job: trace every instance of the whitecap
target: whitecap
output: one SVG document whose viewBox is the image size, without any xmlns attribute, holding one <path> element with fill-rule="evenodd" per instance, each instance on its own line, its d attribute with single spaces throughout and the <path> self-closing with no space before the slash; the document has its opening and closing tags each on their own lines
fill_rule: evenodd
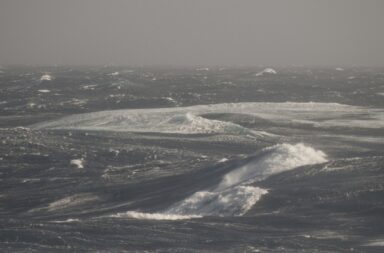
<svg viewBox="0 0 384 253">
<path fill-rule="evenodd" d="M 277 71 L 271 68 L 265 68 L 263 71 L 259 72 L 256 74 L 254 75 L 257 76 L 262 76 L 266 74 L 273 74 L 271 75 L 277 74 Z"/>
<path fill-rule="evenodd" d="M 82 158 L 80 159 L 73 159 L 70 161 L 70 165 L 76 167 L 78 169 L 83 169 L 84 167 L 84 159 Z"/>
<path fill-rule="evenodd" d="M 218 163 L 224 163 L 228 161 L 228 158 L 223 158 L 219 160 Z"/>
<path fill-rule="evenodd" d="M 265 178 L 271 175 L 296 168 L 300 166 L 322 163 L 327 161 L 325 153 L 319 150 L 314 149 L 301 143 L 293 145 L 284 143 L 285 144 L 279 144 L 265 149 L 266 155 L 262 156 L 262 157 L 226 174 L 223 179 L 218 188 L 223 189 L 238 183 L 241 182 L 246 182 L 251 183 Z"/>
<path fill-rule="evenodd" d="M 180 220 L 197 218 L 201 218 L 201 216 L 193 215 L 180 215 L 176 214 L 156 213 L 149 213 L 134 211 L 128 211 L 126 212 L 118 213 L 110 216 L 110 217 L 121 218 L 145 219 L 154 220 Z"/>
<path fill-rule="evenodd" d="M 245 214 L 262 196 L 268 192 L 267 190 L 257 187 L 240 185 L 234 187 L 228 188 L 224 190 L 202 191 L 197 192 L 186 199 L 174 205 L 165 212 L 167 214 L 187 215 L 208 216 L 240 216 Z"/>
<path fill-rule="evenodd" d="M 47 89 L 39 89 L 38 92 L 43 93 L 50 93 L 51 91 Z"/>
<path fill-rule="evenodd" d="M 48 74 L 45 74 L 40 77 L 40 81 L 49 81 L 53 80 L 53 77 L 52 76 Z"/>
<path fill-rule="evenodd" d="M 69 219 L 63 220 L 52 221 L 52 223 L 69 223 L 78 222 L 81 220 L 74 218 L 76 219 L 70 218 Z"/>
<path fill-rule="evenodd" d="M 267 177 L 284 171 L 291 170 L 300 166 L 322 163 L 327 161 L 325 153 L 319 150 L 314 149 L 301 143 L 295 145 L 283 143 L 264 149 L 261 154 L 257 155 L 255 159 L 240 167 L 226 174 L 218 185 L 206 190 L 196 192 L 190 196 L 181 201 L 176 203 L 162 212 L 153 214 L 134 211 L 125 212 L 123 217 L 141 219 L 183 219 L 192 217 L 215 216 L 240 216 L 246 213 L 260 200 L 262 196 L 269 192 L 265 189 L 250 185 Z M 118 218 L 123 216 L 119 213 Z"/>
</svg>

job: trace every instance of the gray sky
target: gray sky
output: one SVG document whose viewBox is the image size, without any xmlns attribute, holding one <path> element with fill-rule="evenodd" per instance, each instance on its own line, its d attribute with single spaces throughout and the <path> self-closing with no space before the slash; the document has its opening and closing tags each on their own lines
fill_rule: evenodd
<svg viewBox="0 0 384 253">
<path fill-rule="evenodd" d="M 0 64 L 89 64 L 94 65 L 111 63 L 129 65 L 303 65 L 375 65 L 384 66 L 384 0 L 379 0 L 0 0 Z"/>
</svg>

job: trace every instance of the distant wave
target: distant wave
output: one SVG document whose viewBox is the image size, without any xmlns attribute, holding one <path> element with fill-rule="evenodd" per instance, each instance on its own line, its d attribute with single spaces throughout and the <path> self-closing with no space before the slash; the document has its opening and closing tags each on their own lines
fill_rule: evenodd
<svg viewBox="0 0 384 253">
<path fill-rule="evenodd" d="M 291 102 L 279 103 L 235 103 L 204 105 L 199 105 L 187 107 L 182 107 L 147 109 L 133 109 L 106 111 L 87 113 L 68 116 L 54 121 L 38 123 L 30 127 L 41 129 L 67 129 L 117 131 L 148 132 L 179 133 L 185 134 L 210 133 L 242 134 L 265 135 L 265 132 L 252 130 L 232 122 L 224 121 L 200 116 L 203 115 L 221 113 L 246 114 L 276 122 L 284 123 L 307 124 L 320 127 L 330 127 L 337 126 L 350 127 L 354 126 L 371 128 L 384 126 L 384 112 L 380 110 L 375 110 L 371 108 L 367 108 L 344 105 L 335 103 L 295 103 Z M 351 113 L 355 116 L 351 119 Z M 364 120 L 360 119 L 364 116 Z"/>
<path fill-rule="evenodd" d="M 268 193 L 268 191 L 259 187 L 250 185 L 271 175 L 296 168 L 300 166 L 327 162 L 326 156 L 322 151 L 316 150 L 301 143 L 295 145 L 287 144 L 281 144 L 266 148 L 252 160 L 246 164 L 226 174 L 218 185 L 206 190 L 196 192 L 182 201 L 176 203 L 163 212 L 153 213 L 148 213 L 137 211 L 130 211 L 113 215 L 113 217 L 143 219 L 157 219 L 172 220 L 198 218 L 205 216 L 240 216 L 245 214 L 263 195 Z"/>
<path fill-rule="evenodd" d="M 52 75 L 48 74 L 45 74 L 40 77 L 40 81 L 52 81 L 53 78 Z"/>
</svg>

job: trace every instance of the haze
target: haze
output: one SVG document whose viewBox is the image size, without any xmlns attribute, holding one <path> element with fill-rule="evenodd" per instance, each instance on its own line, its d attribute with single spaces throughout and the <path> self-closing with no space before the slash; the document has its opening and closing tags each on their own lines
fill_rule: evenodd
<svg viewBox="0 0 384 253">
<path fill-rule="evenodd" d="M 58 64 L 95 65 L 105 64 L 128 65 L 312 65 L 353 65 L 384 66 L 384 1 L 379 0 L 244 0 L 70 0 L 0 0 L 0 64 L 23 64 L 46 65 Z"/>
</svg>

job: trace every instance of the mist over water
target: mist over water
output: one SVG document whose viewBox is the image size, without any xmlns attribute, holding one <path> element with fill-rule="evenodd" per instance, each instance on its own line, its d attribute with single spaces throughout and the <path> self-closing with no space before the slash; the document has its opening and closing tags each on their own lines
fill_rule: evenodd
<svg viewBox="0 0 384 253">
<path fill-rule="evenodd" d="M 63 1 L 37 0 L 32 1 L 20 0 L 3 0 L 0 4 L 0 64 L 63 65 L 121 65 L 138 66 L 142 65 L 201 66 L 296 66 L 300 65 L 341 66 L 384 66 L 384 35 L 382 31 L 384 2 L 380 0 L 337 0 L 292 0 L 288 1 L 268 0 L 242 0 L 238 1 L 226 0 L 197 0 L 188 2 L 175 0 L 149 1 L 131 0 L 114 0 L 106 2 L 101 0 Z"/>
</svg>

